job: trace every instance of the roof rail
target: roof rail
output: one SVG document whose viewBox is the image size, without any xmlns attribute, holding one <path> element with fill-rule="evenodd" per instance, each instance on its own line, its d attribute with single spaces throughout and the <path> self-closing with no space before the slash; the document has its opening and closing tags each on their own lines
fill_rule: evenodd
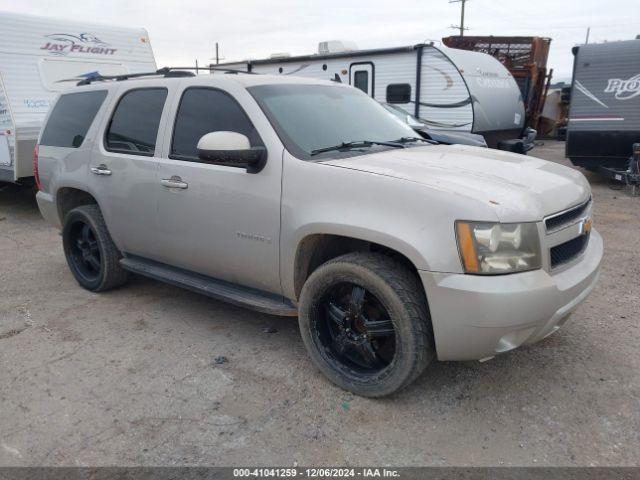
<svg viewBox="0 0 640 480">
<path fill-rule="evenodd" d="M 150 72 L 116 75 L 102 75 L 97 72 L 93 72 L 77 83 L 77 86 L 88 85 L 96 81 L 106 81 L 110 80 L 119 81 L 149 76 L 162 76 L 166 78 L 185 77 L 192 77 L 196 75 L 190 70 L 195 70 L 197 72 L 201 70 L 205 70 L 210 72 L 215 71 L 221 71 L 230 74 L 236 74 L 240 73 L 247 74 L 255 74 L 255 72 L 244 71 L 219 67 L 199 67 L 164 67 L 154 72 Z"/>
<path fill-rule="evenodd" d="M 77 86 L 88 85 L 96 81 L 106 81 L 110 80 L 119 81 L 149 76 L 180 77 L 188 77 L 195 76 L 193 72 L 176 70 L 166 67 L 165 67 L 153 72 L 149 72 L 115 75 L 102 75 L 97 72 L 93 72 L 77 83 Z"/>
<path fill-rule="evenodd" d="M 172 70 L 176 69 L 177 70 L 194 70 L 197 72 L 201 70 L 210 71 L 208 72 L 218 71 L 229 74 L 252 74 L 254 75 L 259 74 L 251 71 L 234 69 L 209 65 L 211 66 L 205 67 L 166 67 Z"/>
</svg>

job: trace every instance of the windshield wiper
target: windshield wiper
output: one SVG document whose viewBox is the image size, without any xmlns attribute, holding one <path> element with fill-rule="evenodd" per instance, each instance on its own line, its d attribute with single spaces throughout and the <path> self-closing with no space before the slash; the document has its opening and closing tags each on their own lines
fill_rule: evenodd
<svg viewBox="0 0 640 480">
<path fill-rule="evenodd" d="M 404 145 L 402 143 L 395 141 L 380 141 L 363 140 L 359 141 L 342 142 L 341 144 L 332 146 L 315 149 L 310 152 L 311 156 L 326 152 L 344 150 L 369 147 L 376 145 L 388 146 L 398 148 L 404 148 Z"/>
<path fill-rule="evenodd" d="M 393 140 L 394 143 L 404 144 L 417 142 L 419 141 L 431 144 L 436 144 L 440 143 L 434 140 L 428 139 L 427 139 L 420 137 L 402 137 L 396 140 Z"/>
</svg>

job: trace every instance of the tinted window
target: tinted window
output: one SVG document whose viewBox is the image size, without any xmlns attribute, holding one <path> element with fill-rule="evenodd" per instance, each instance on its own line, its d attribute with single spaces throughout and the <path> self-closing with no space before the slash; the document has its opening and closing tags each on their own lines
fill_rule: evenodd
<svg viewBox="0 0 640 480">
<path fill-rule="evenodd" d="M 121 98 L 112 117 L 106 137 L 106 146 L 108 150 L 132 154 L 153 156 L 155 150 L 157 135 L 161 116 L 167 94 L 167 89 L 156 88 L 158 89 L 143 89 L 130 91 Z"/>
<path fill-rule="evenodd" d="M 356 89 L 338 85 L 317 85 L 280 84 L 256 86 L 248 88 L 267 116 L 290 152 L 302 159 L 330 157 L 335 155 L 352 156 L 368 149 L 331 152 L 312 157 L 311 154 L 314 150 L 341 144 L 345 142 L 366 140 L 381 141 L 391 141 L 406 137 L 413 137 L 417 135 L 411 128 L 399 121 L 376 101 L 369 96 Z M 372 146 L 371 149 L 394 148 L 387 146 Z M 419 142 L 411 145 L 423 146 Z"/>
<path fill-rule="evenodd" d="M 368 71 L 358 71 L 354 73 L 354 87 L 359 89 L 368 94 Z"/>
<path fill-rule="evenodd" d="M 87 132 L 106 96 L 107 91 L 92 91 L 87 92 L 67 94 L 60 97 L 53 109 L 43 133 L 41 141 L 42 145 L 77 148 L 81 146 Z"/>
<path fill-rule="evenodd" d="M 191 88 L 184 91 L 176 118 L 171 152 L 172 156 L 180 158 L 198 158 L 197 144 L 201 137 L 210 132 L 223 131 L 231 131 L 243 134 L 249 138 L 252 147 L 262 145 L 257 132 L 240 106 L 230 95 L 221 91 L 208 88 Z"/>
<path fill-rule="evenodd" d="M 408 84 L 391 84 L 387 86 L 386 97 L 386 101 L 389 103 L 409 103 L 411 99 L 411 86 Z"/>
</svg>

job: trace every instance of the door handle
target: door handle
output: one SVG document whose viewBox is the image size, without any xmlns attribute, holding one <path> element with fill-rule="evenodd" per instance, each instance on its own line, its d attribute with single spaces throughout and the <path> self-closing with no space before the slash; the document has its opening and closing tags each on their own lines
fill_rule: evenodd
<svg viewBox="0 0 640 480">
<path fill-rule="evenodd" d="M 107 176 L 112 174 L 112 171 L 108 169 L 108 167 L 104 164 L 100 164 L 100 165 L 93 167 L 90 168 L 91 172 L 97 175 L 107 175 Z"/>
<path fill-rule="evenodd" d="M 183 181 L 182 181 L 181 177 L 177 176 L 172 176 L 171 178 L 167 179 L 161 179 L 160 184 L 168 188 L 172 188 L 187 189 L 189 184 Z"/>
</svg>

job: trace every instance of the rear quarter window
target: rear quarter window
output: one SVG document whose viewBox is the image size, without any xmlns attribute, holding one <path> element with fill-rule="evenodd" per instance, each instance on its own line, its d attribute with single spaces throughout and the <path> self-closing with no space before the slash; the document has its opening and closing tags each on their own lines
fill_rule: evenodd
<svg viewBox="0 0 640 480">
<path fill-rule="evenodd" d="M 44 129 L 40 143 L 41 145 L 74 148 L 80 147 L 96 115 L 107 95 L 106 90 L 65 94 L 61 96 L 55 105 Z"/>
</svg>

